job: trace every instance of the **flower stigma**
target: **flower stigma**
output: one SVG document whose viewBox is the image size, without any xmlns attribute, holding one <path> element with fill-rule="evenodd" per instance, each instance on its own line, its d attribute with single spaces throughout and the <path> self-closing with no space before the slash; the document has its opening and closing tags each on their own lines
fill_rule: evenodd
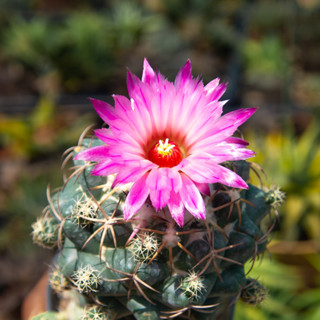
<svg viewBox="0 0 320 320">
<path fill-rule="evenodd" d="M 177 165 L 181 162 L 182 158 L 182 154 L 177 144 L 167 138 L 164 140 L 161 139 L 149 150 L 148 155 L 148 159 L 161 167 L 173 167 Z"/>
</svg>

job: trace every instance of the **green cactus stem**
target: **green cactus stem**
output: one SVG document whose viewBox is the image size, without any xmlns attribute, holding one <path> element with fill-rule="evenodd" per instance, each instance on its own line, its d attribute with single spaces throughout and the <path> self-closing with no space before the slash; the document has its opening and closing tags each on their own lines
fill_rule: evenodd
<svg viewBox="0 0 320 320">
<path fill-rule="evenodd" d="M 264 287 L 254 280 L 248 278 L 244 271 L 244 265 L 247 261 L 254 263 L 255 259 L 265 251 L 272 225 L 272 219 L 266 224 L 275 208 L 283 201 L 284 195 L 277 187 L 268 191 L 248 183 L 248 190 L 235 189 L 216 184 L 211 185 L 212 196 L 206 198 L 207 220 L 198 220 L 187 213 L 184 228 L 178 226 L 166 209 L 156 212 L 148 200 L 134 217 L 126 221 L 123 216 L 124 202 L 128 189 L 112 188 L 113 176 L 104 177 L 90 175 L 92 164 L 81 161 L 74 161 L 71 174 L 65 178 L 64 186 L 52 194 L 48 188 L 48 197 L 49 205 L 41 216 L 33 225 L 33 240 L 38 244 L 50 248 L 59 246 L 59 255 L 56 268 L 51 271 L 50 284 L 56 292 L 71 291 L 75 289 L 85 302 L 86 306 L 83 310 L 82 320 L 93 319 L 137 319 L 141 320 L 172 319 L 216 319 L 240 297 L 248 303 L 255 304 L 263 300 L 266 294 Z M 245 161 L 236 161 L 224 164 L 238 173 L 244 180 L 248 181 L 251 164 Z M 81 150 L 102 144 L 95 138 L 81 140 L 79 145 L 70 150 L 69 160 Z"/>
</svg>

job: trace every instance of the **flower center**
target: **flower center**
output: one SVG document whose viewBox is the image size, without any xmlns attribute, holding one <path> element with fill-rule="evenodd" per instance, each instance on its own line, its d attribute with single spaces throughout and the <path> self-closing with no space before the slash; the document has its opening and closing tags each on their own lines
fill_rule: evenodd
<svg viewBox="0 0 320 320">
<path fill-rule="evenodd" d="M 161 167 L 173 167 L 177 165 L 181 162 L 182 158 L 182 154 L 181 151 L 177 145 L 177 144 L 171 141 L 167 138 L 165 141 L 161 140 L 160 140 L 149 150 L 148 155 L 148 159 Z"/>
</svg>

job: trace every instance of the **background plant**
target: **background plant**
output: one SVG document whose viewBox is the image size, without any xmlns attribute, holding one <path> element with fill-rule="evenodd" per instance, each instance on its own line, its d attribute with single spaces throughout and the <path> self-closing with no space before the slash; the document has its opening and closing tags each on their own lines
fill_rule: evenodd
<svg viewBox="0 0 320 320">
<path fill-rule="evenodd" d="M 293 129 L 290 125 L 282 132 L 275 132 L 269 135 L 263 136 L 252 135 L 252 142 L 258 151 L 256 161 L 266 168 L 267 172 L 274 172 L 274 184 L 280 184 L 287 195 L 285 205 L 280 209 L 281 227 L 278 237 L 284 240 L 300 240 L 313 239 L 319 243 L 320 227 L 320 204 L 319 200 L 320 184 L 320 172 L 318 164 L 320 159 L 320 150 L 319 145 L 320 131 L 316 121 L 313 121 L 299 137 L 295 135 Z"/>
</svg>

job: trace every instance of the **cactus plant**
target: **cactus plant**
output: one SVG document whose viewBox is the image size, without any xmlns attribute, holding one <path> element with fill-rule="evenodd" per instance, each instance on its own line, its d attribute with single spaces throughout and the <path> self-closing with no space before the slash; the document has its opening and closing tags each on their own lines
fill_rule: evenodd
<svg viewBox="0 0 320 320">
<path fill-rule="evenodd" d="M 256 280 L 248 279 L 244 271 L 244 262 L 253 261 L 265 251 L 272 222 L 266 224 L 264 218 L 270 214 L 279 200 L 274 194 L 274 190 L 267 191 L 249 183 L 251 163 L 246 161 L 254 153 L 242 147 L 247 144 L 239 138 L 223 139 L 226 144 L 216 145 L 216 158 L 223 159 L 220 165 L 213 164 L 217 171 L 210 184 L 202 177 L 197 180 L 196 163 L 193 171 L 182 166 L 177 173 L 182 176 L 181 182 L 187 184 L 186 193 L 172 183 L 183 199 L 182 209 L 178 213 L 171 198 L 166 196 L 165 189 L 167 180 L 160 180 L 165 169 L 169 176 L 185 159 L 193 158 L 189 146 L 179 154 L 179 144 L 172 141 L 174 134 L 168 139 L 159 140 L 155 148 L 148 144 L 151 151 L 146 155 L 154 167 L 147 169 L 147 174 L 152 175 L 153 169 L 160 172 L 155 187 L 150 181 L 150 176 L 142 181 L 151 188 L 142 200 L 137 196 L 143 187 L 137 187 L 122 176 L 124 184 L 119 183 L 119 175 L 125 168 L 125 164 L 113 163 L 118 175 L 105 173 L 108 165 L 99 163 L 106 143 L 97 137 L 112 129 L 112 120 L 110 128 L 96 130 L 96 136 L 81 136 L 78 145 L 68 151 L 64 165 L 72 159 L 71 175 L 66 175 L 63 187 L 52 193 L 48 187 L 48 205 L 33 227 L 33 236 L 36 242 L 50 248 L 56 243 L 59 252 L 56 268 L 51 277 L 52 286 L 61 296 L 61 291 L 69 290 L 78 292 L 83 310 L 82 319 L 169 319 L 173 318 L 208 319 L 226 319 L 226 310 L 241 297 L 251 301 L 260 301 L 263 296 L 261 286 Z M 252 114 L 251 109 L 247 116 L 244 111 L 227 114 L 228 123 L 234 130 Z M 175 85 L 201 83 L 192 79 L 189 61 L 178 76 Z M 225 89 L 215 81 L 211 86 L 210 97 L 216 104 Z M 145 60 L 143 81 L 151 83 L 155 74 Z M 92 100 L 100 116 L 107 115 L 101 108 L 102 102 Z M 227 160 L 223 157 L 224 147 L 229 144 L 233 149 Z M 157 195 L 165 199 L 158 200 L 152 192 L 158 187 L 160 191 Z M 97 161 L 87 161 L 92 154 L 98 156 Z M 118 103 L 125 104 L 124 100 L 118 96 Z M 128 84 L 134 78 L 129 73 Z M 136 201 L 130 204 L 135 208 L 128 206 L 134 197 Z M 210 177 L 215 171 L 209 171 Z M 203 205 L 204 211 L 199 213 Z M 192 201 L 197 203 L 192 207 Z"/>
</svg>

